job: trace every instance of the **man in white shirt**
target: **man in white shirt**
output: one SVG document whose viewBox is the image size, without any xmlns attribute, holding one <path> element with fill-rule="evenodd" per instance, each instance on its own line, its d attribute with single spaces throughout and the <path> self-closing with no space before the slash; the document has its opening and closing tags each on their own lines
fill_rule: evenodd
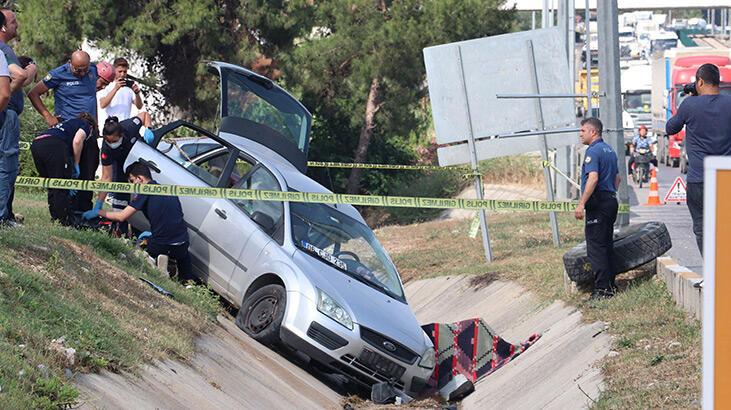
<svg viewBox="0 0 731 410">
<path fill-rule="evenodd" d="M 133 102 L 137 109 L 142 109 L 143 105 L 138 84 L 127 78 L 127 73 L 129 66 L 128 61 L 124 58 L 115 58 L 113 64 L 115 71 L 115 81 L 109 84 L 99 95 L 99 101 L 100 105 L 105 111 L 108 117 L 116 116 L 120 122 L 131 117 L 131 109 Z"/>
</svg>

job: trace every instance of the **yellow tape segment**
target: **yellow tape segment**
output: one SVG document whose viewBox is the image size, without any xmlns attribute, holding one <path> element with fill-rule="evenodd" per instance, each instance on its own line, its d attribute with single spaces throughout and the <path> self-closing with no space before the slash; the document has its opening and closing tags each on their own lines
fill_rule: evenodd
<svg viewBox="0 0 731 410">
<path fill-rule="evenodd" d="M 574 202 L 506 200 L 490 200 L 416 197 L 382 196 L 303 192 L 253 190 L 171 185 L 147 184 L 134 184 L 118 182 L 111 182 L 19 176 L 16 181 L 16 186 L 25 187 L 40 187 L 44 188 L 145 194 L 152 195 L 175 196 L 206 198 L 220 198 L 244 200 L 281 201 L 311 203 L 348 204 L 362 206 L 403 207 L 420 208 L 485 210 L 496 211 L 566 212 L 573 212 L 578 204 Z M 620 204 L 620 213 L 629 213 L 629 204 Z"/>
<path fill-rule="evenodd" d="M 400 165 L 380 164 L 358 163 L 323 162 L 312 161 L 308 161 L 307 166 L 309 167 L 332 168 L 344 168 L 351 169 L 355 168 L 364 169 L 400 170 L 433 170 L 456 169 L 466 169 L 466 166 L 448 166 L 418 165 Z"/>
</svg>

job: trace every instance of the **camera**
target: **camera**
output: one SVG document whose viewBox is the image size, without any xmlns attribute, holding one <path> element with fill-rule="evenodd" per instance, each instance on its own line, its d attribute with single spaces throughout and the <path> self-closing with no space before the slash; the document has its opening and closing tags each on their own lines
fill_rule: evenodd
<svg viewBox="0 0 731 410">
<path fill-rule="evenodd" d="M 134 85 L 134 81 L 130 79 L 126 78 L 125 81 L 125 86 L 130 88 Z"/>
<path fill-rule="evenodd" d="M 686 95 L 698 96 L 695 83 L 689 83 L 684 85 L 683 89 L 683 93 Z"/>
</svg>

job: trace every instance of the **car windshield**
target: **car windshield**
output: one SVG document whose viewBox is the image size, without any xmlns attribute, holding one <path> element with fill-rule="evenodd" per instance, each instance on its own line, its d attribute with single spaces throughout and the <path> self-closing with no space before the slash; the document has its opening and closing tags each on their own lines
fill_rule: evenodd
<svg viewBox="0 0 731 410">
<path fill-rule="evenodd" d="M 631 93 L 625 94 L 624 101 L 624 105 L 626 110 L 631 113 L 649 113 L 651 105 L 651 93 L 647 92 L 648 93 Z"/>
<path fill-rule="evenodd" d="M 309 254 L 322 260 L 355 278 L 399 300 L 404 301 L 404 293 L 395 267 L 371 230 L 364 224 L 325 204 L 300 203 L 290 202 L 293 241 L 298 248 Z"/>
<path fill-rule="evenodd" d="M 663 39 L 661 40 L 653 40 L 651 43 L 651 47 L 653 52 L 675 48 L 677 45 L 677 40 L 675 39 Z"/>
</svg>

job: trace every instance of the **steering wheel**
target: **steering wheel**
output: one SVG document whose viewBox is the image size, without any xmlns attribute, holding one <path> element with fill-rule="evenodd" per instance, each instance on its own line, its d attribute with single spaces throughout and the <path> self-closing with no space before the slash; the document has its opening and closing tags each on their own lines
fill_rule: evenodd
<svg viewBox="0 0 731 410">
<path fill-rule="evenodd" d="M 344 255 L 351 256 L 356 262 L 360 262 L 360 260 L 358 256 L 354 253 L 349 251 L 340 251 L 333 255 L 333 256 L 338 257 L 341 255 Z"/>
</svg>

